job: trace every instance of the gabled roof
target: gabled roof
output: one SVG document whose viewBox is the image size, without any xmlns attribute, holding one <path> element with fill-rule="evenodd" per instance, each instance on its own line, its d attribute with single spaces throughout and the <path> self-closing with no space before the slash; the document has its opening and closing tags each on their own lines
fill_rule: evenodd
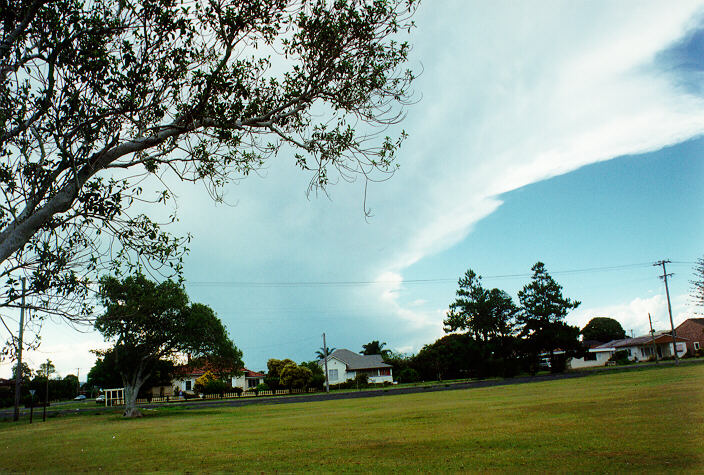
<svg viewBox="0 0 704 475">
<path fill-rule="evenodd" d="M 390 368 L 391 366 L 383 362 L 382 355 L 361 355 L 346 349 L 337 349 L 328 356 L 328 360 L 331 358 L 335 358 L 345 364 L 349 370 L 356 370 L 382 368 Z M 322 365 L 322 361 L 318 364 Z"/>
<path fill-rule="evenodd" d="M 248 370 L 247 368 L 243 368 L 242 371 L 244 372 L 244 376 L 247 378 L 264 378 L 265 374 L 259 372 Z"/>
<path fill-rule="evenodd" d="M 629 338 L 617 340 L 613 340 L 596 347 L 596 349 L 615 348 L 620 348 L 653 344 L 653 337 L 646 335 L 633 338 Z M 655 336 L 654 340 L 655 344 L 672 343 L 672 335 L 668 333 L 661 333 Z M 678 336 L 676 339 L 679 342 L 685 342 L 690 340 Z"/>
<path fill-rule="evenodd" d="M 701 326 L 704 326 L 704 318 L 688 318 L 677 327 L 678 328 L 687 322 L 692 322 L 697 324 Z"/>
<path fill-rule="evenodd" d="M 203 375 L 208 371 L 210 371 L 217 375 L 218 370 L 208 365 L 199 366 L 197 367 L 189 365 L 183 365 L 175 367 L 174 375 L 182 377 L 186 376 L 189 377 L 199 377 Z M 237 372 L 243 372 L 245 377 L 256 378 L 262 378 L 266 376 L 261 373 L 250 370 L 246 368 L 240 368 Z"/>
</svg>

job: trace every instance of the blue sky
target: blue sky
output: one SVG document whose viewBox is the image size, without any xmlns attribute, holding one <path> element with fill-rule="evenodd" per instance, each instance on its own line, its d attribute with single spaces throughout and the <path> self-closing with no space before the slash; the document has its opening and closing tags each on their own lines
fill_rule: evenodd
<svg viewBox="0 0 704 475">
<path fill-rule="evenodd" d="M 363 182 L 338 183 L 329 188 L 330 198 L 304 195 L 309 177 L 300 173 L 286 151 L 270 162 L 262 172 L 230 186 L 226 198 L 231 206 L 215 205 L 198 186 L 174 184 L 180 221 L 171 231 L 195 236 L 184 268 L 191 299 L 211 305 L 228 327 L 249 368 L 263 369 L 268 358 L 312 359 L 325 330 L 330 346 L 360 351 L 362 344 L 378 338 L 394 350 L 412 352 L 442 336 L 442 315 L 454 297 L 457 279 L 469 266 L 486 277 L 485 284 L 516 293 L 528 280 L 532 264 L 541 259 L 570 296 L 583 303 L 567 320 L 581 326 L 593 316 L 612 316 L 637 334 L 646 330 L 648 311 L 663 330 L 667 321 L 662 283 L 651 261 L 672 258 L 672 295 L 676 321 L 696 311 L 686 302 L 693 261 L 704 254 L 701 242 L 704 219 L 704 127 L 702 2 L 488 2 L 446 1 L 440 10 L 427 1 L 417 13 L 410 66 L 422 73 L 415 85 L 418 100 L 402 125 L 410 133 L 399 157 L 400 169 L 390 181 L 369 185 L 367 199 L 374 216 L 363 219 Z M 83 376 L 94 363 L 88 350 L 105 346 L 100 336 L 49 323 L 45 325 L 41 350 L 27 354 L 32 366 L 50 357 L 63 375 L 80 368 Z M 9 372 L 9 365 L 1 365 L 0 376 Z"/>
</svg>

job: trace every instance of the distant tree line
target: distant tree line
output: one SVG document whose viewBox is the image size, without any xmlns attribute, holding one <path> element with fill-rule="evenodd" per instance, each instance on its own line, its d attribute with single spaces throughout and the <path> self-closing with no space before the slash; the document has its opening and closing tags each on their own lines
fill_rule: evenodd
<svg viewBox="0 0 704 475">
<path fill-rule="evenodd" d="M 583 349 L 579 339 L 580 329 L 563 321 L 568 313 L 579 306 L 580 302 L 564 297 L 560 286 L 550 275 L 541 261 L 532 266 L 532 279 L 518 293 L 518 304 L 504 291 L 497 288 L 489 289 L 484 287 L 480 276 L 470 269 L 459 279 L 455 301 L 450 304 L 444 324 L 447 335 L 424 347 L 415 355 L 406 355 L 392 352 L 382 353 L 385 362 L 393 367 L 394 378 L 400 383 L 424 380 L 436 380 L 470 378 L 483 378 L 495 376 L 510 377 L 520 373 L 535 374 L 540 368 L 549 366 L 552 372 L 564 372 L 567 358 L 582 355 Z"/>
<path fill-rule="evenodd" d="M 62 378 L 50 378 L 55 372 L 55 367 L 48 359 L 47 362 L 41 364 L 36 372 L 23 362 L 21 368 L 22 385 L 21 386 L 21 405 L 29 406 L 31 398 L 30 390 L 34 390 L 34 405 L 37 406 L 44 403 L 48 389 L 49 401 L 63 400 L 72 399 L 77 395 L 80 388 L 77 376 L 70 374 Z M 14 405 L 14 383 L 13 385 L 0 387 L 0 407 L 9 407 Z M 12 377 L 11 381 L 13 382 L 17 373 L 17 364 L 12 370 Z"/>
</svg>

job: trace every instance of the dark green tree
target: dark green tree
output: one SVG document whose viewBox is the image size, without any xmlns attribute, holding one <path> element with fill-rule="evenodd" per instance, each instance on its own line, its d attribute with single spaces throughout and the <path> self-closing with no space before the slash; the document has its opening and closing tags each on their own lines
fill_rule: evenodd
<svg viewBox="0 0 704 475">
<path fill-rule="evenodd" d="M 280 380 L 281 372 L 285 366 L 295 362 L 290 359 L 285 359 L 281 360 L 277 359 L 269 359 L 267 363 L 267 370 L 268 368 L 267 376 L 265 379 L 266 384 L 273 390 L 280 388 L 281 386 Z"/>
<path fill-rule="evenodd" d="M 290 362 L 283 366 L 280 371 L 280 385 L 289 389 L 297 388 L 300 389 L 308 387 L 313 377 L 312 371 L 307 366 L 299 366 L 294 362 Z"/>
<path fill-rule="evenodd" d="M 591 319 L 581 331 L 584 340 L 593 340 L 605 343 L 614 340 L 622 339 L 626 337 L 626 333 L 619 322 L 614 319 L 606 317 L 596 317 Z"/>
<path fill-rule="evenodd" d="M 328 356 L 332 354 L 336 349 L 337 348 L 324 347 L 322 347 L 314 353 L 321 360 L 325 358 L 326 351 L 327 349 L 327 354 Z"/>
<path fill-rule="evenodd" d="M 34 374 L 34 373 L 31 369 L 24 361 L 21 365 L 21 379 L 23 382 L 31 380 Z M 18 366 L 16 363 L 12 368 L 12 373 L 11 378 L 13 382 L 17 378 L 17 370 Z"/>
<path fill-rule="evenodd" d="M 36 375 L 40 375 L 46 378 L 49 378 L 52 374 L 56 372 L 56 369 L 54 365 L 51 361 L 52 360 L 47 359 L 47 361 L 43 363 L 40 364 L 39 369 Z"/>
<path fill-rule="evenodd" d="M 317 361 L 311 361 L 307 362 L 302 362 L 300 366 L 308 368 L 311 372 L 311 379 L 308 386 L 319 389 L 323 389 L 325 382 L 325 376 L 323 368 L 319 365 Z"/>
<path fill-rule="evenodd" d="M 105 351 L 93 351 L 97 356 L 95 363 L 88 373 L 86 382 L 88 387 L 100 389 L 112 389 L 122 387 L 122 377 L 119 370 L 113 348 Z"/>
<path fill-rule="evenodd" d="M 456 292 L 457 298 L 451 305 L 444 323 L 446 332 L 451 332 L 459 330 L 467 330 L 475 339 L 486 344 L 492 337 L 504 337 L 512 334 L 514 325 L 515 316 L 518 310 L 510 296 L 502 290 L 495 288 L 490 290 L 483 287 L 481 281 L 481 276 L 477 275 L 473 270 L 469 269 L 458 281 L 459 288 Z"/>
<path fill-rule="evenodd" d="M 123 383 L 120 369 L 118 366 L 117 356 L 113 348 L 103 351 L 95 351 L 98 357 L 94 365 L 90 370 L 87 376 L 86 387 L 92 392 L 96 393 L 100 390 L 105 389 L 111 389 L 123 387 Z M 148 389 L 154 386 L 170 386 L 176 365 L 171 361 L 162 359 L 156 362 L 150 375 L 142 385 L 142 389 Z M 142 393 L 139 397 L 143 397 Z"/>
<path fill-rule="evenodd" d="M 182 286 L 168 280 L 158 284 L 147 279 L 140 274 L 120 280 L 113 277 L 101 278 L 100 293 L 101 304 L 106 311 L 96 319 L 95 326 L 105 338 L 114 342 L 112 350 L 125 390 L 125 417 L 133 417 L 142 415 L 136 407 L 137 394 L 142 386 L 158 367 L 160 361 L 171 359 L 178 354 L 187 354 L 207 359 L 225 367 L 242 368 L 241 352 L 234 346 L 221 322 L 210 308 L 202 304 L 189 304 L 187 296 Z"/>
<path fill-rule="evenodd" d="M 212 197 L 220 201 L 225 185 L 246 176 L 279 152 L 286 155 L 310 178 L 310 189 L 325 188 L 332 180 L 383 179 L 395 171 L 395 154 L 406 133 L 393 138 L 380 133 L 403 118 L 414 73 L 404 69 L 410 46 L 403 40 L 413 27 L 414 0 L 378 0 L 368 3 L 354 0 L 148 1 L 126 0 L 26 0 L 0 3 L 0 218 L 0 306 L 18 307 L 21 275 L 28 278 L 28 304 L 36 310 L 81 321 L 92 314 L 89 290 L 99 275 L 149 266 L 169 275 L 179 271 L 188 236 L 172 237 L 149 214 L 149 203 L 175 206 L 167 182 L 177 180 L 202 183 Z"/>
<path fill-rule="evenodd" d="M 362 351 L 362 355 L 381 355 L 383 356 L 389 353 L 390 350 L 383 348 L 386 346 L 386 342 L 381 342 L 377 340 L 374 340 L 366 344 L 362 345 L 363 350 Z"/>
<path fill-rule="evenodd" d="M 554 357 L 554 352 L 557 348 L 567 351 L 575 351 L 579 346 L 577 340 L 580 328 L 567 325 L 564 320 L 568 313 L 579 306 L 580 302 L 563 297 L 562 287 L 550 276 L 542 262 L 538 262 L 532 267 L 533 275 L 529 283 L 517 294 L 522 307 L 518 319 L 521 329 L 520 333 L 524 340 L 524 349 L 528 353 L 531 363 L 530 367 L 533 372 L 537 370 L 538 358 L 541 353 L 548 353 L 552 361 Z M 572 340 L 570 335 L 575 336 Z"/>
<path fill-rule="evenodd" d="M 412 358 L 411 367 L 417 371 L 425 381 L 464 378 L 471 376 L 472 371 L 483 358 L 481 346 L 470 335 L 466 334 L 450 334 L 443 337 L 431 344 L 426 345 Z"/>
</svg>

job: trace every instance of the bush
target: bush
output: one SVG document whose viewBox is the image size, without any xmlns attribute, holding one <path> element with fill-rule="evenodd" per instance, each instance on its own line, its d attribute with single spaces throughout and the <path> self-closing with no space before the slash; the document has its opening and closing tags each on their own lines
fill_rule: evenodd
<svg viewBox="0 0 704 475">
<path fill-rule="evenodd" d="M 631 363 L 631 362 L 628 357 L 629 353 L 628 350 L 620 350 L 616 352 L 610 357 L 609 361 L 612 361 L 619 365 L 626 365 Z"/>
<path fill-rule="evenodd" d="M 260 383 L 255 389 L 255 390 L 257 394 L 261 391 L 269 391 L 270 389 L 270 387 L 265 383 Z"/>
<path fill-rule="evenodd" d="M 369 378 L 367 374 L 359 373 L 361 374 L 356 374 L 356 375 L 353 381 L 354 381 L 354 387 L 357 388 L 364 388 L 368 386 L 369 384 Z"/>
<path fill-rule="evenodd" d="M 420 381 L 420 375 L 415 369 L 411 368 L 405 368 L 399 372 L 397 376 L 397 381 L 400 383 L 411 383 Z"/>
<path fill-rule="evenodd" d="M 553 355 L 551 359 L 550 372 L 553 373 L 563 373 L 566 369 L 566 358 L 564 354 Z"/>
<path fill-rule="evenodd" d="M 237 396 L 241 396 L 242 392 L 243 394 L 243 389 L 240 387 L 234 387 L 233 389 L 232 387 L 232 392 L 236 393 Z"/>
<path fill-rule="evenodd" d="M 223 381 L 219 380 L 215 380 L 210 382 L 203 387 L 203 393 L 209 395 L 214 394 L 218 394 L 222 395 L 230 389 L 228 384 Z"/>
</svg>

